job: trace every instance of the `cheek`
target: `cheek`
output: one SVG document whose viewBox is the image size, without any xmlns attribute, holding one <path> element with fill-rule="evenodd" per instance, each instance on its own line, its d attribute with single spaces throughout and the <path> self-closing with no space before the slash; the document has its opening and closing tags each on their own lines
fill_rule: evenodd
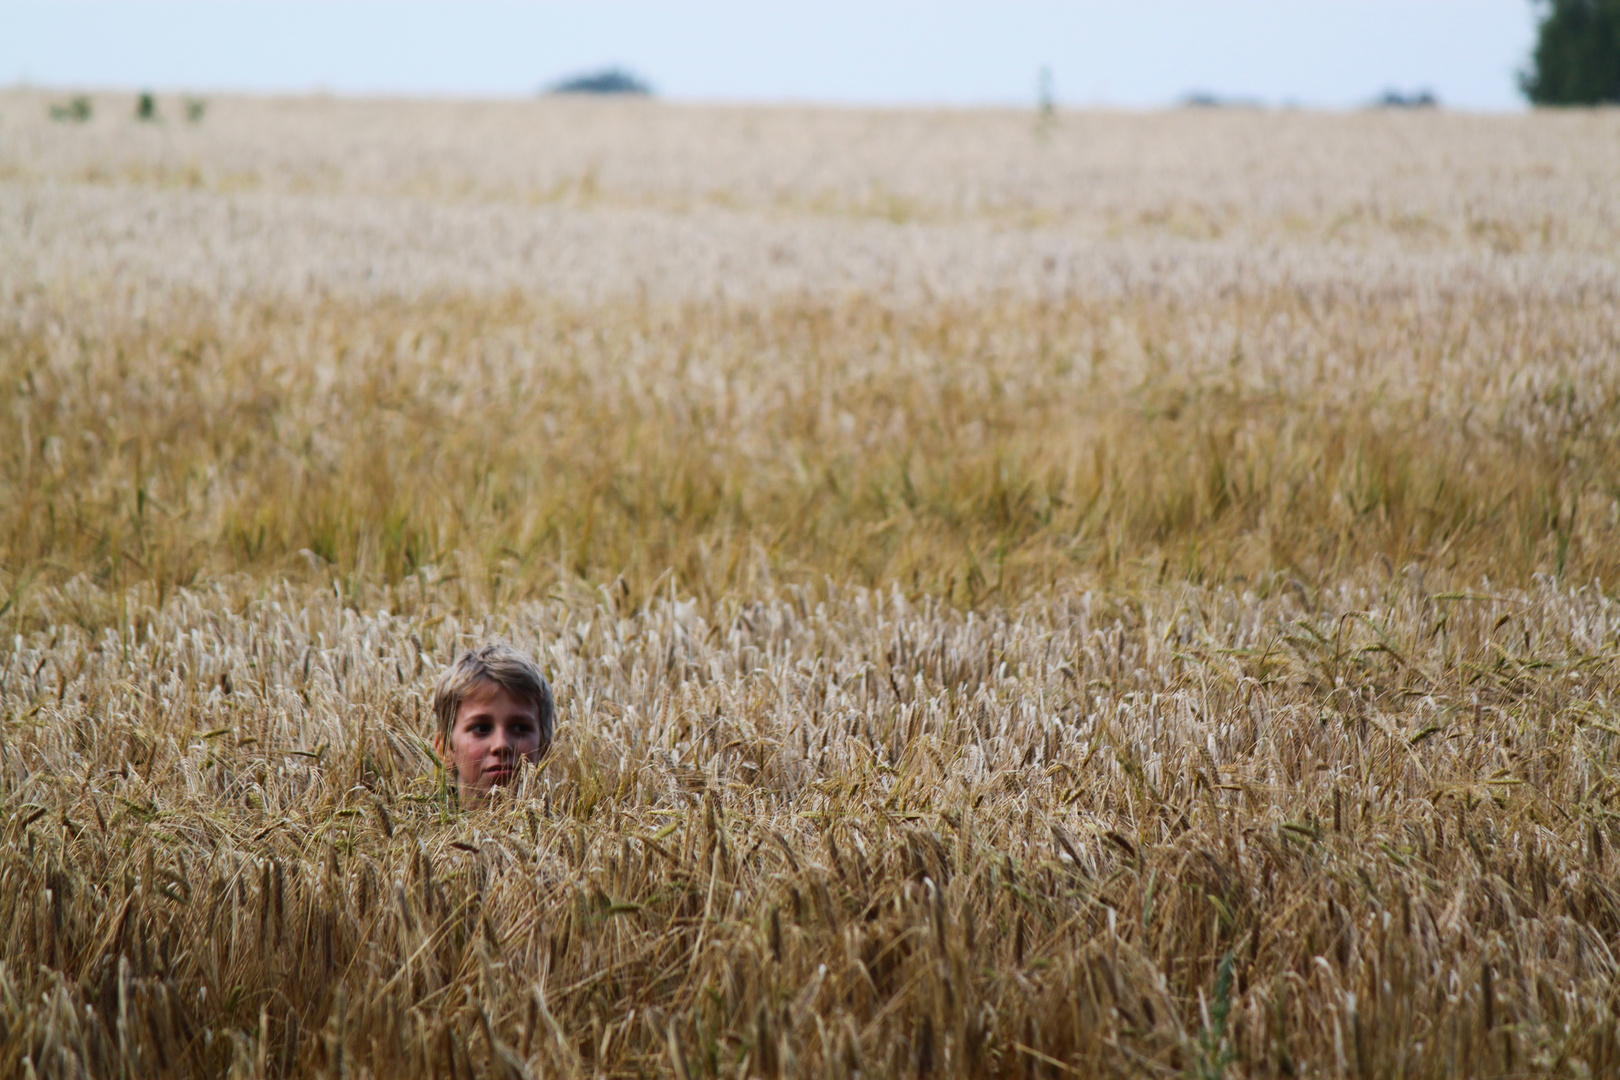
<svg viewBox="0 0 1620 1080">
<path fill-rule="evenodd" d="M 451 749 L 452 757 L 459 763 L 475 759 L 480 754 L 481 748 L 478 740 L 473 736 L 463 733 L 454 736 L 451 741 Z"/>
</svg>

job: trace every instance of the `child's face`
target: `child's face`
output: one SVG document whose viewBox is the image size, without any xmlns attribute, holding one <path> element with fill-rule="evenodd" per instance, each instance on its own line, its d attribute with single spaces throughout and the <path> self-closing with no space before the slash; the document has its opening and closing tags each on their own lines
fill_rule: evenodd
<svg viewBox="0 0 1620 1080">
<path fill-rule="evenodd" d="M 507 784 L 513 780 L 522 761 L 537 762 L 543 750 L 537 706 L 534 702 L 520 699 L 499 684 L 482 683 L 463 700 L 450 733 L 449 754 L 463 795 L 482 798 L 495 786 Z"/>
</svg>

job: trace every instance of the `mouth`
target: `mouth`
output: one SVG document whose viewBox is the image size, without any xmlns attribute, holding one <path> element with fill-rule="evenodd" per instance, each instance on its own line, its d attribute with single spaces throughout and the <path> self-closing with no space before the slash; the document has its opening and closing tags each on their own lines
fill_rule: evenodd
<svg viewBox="0 0 1620 1080">
<path fill-rule="evenodd" d="M 483 771 L 483 775 L 489 779 L 492 784 L 503 784 L 509 781 L 515 774 L 515 768 L 508 766 L 500 766 Z"/>
</svg>

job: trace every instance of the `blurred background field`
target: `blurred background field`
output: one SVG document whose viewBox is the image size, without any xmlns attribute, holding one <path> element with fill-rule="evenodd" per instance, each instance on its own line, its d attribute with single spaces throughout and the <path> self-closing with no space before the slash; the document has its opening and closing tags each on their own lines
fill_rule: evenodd
<svg viewBox="0 0 1620 1080">
<path fill-rule="evenodd" d="M 161 95 L 144 123 L 135 96 L 92 95 L 85 120 L 53 117 L 46 92 L 0 93 L 0 732 L 0 1041 L 7 1075 L 717 1075 L 1600 1075 L 1620 1061 L 1612 985 L 1620 920 L 1612 770 L 1620 513 L 1620 115 L 1184 109 L 1147 113 L 760 108 L 563 99 L 517 102 L 211 97 L 199 118 Z M 545 770 L 490 810 L 456 809 L 436 781 L 424 703 L 442 663 L 491 633 L 535 652 L 559 683 L 562 742 Z"/>
<path fill-rule="evenodd" d="M 1614 116 L 1319 115 L 1190 110 L 1141 116 L 762 110 L 560 100 L 502 104 L 224 100 L 202 125 L 100 122 L 111 132 L 49 121 L 38 94 L 4 99 L 6 377 L 15 388 L 0 539 L 14 580 L 149 580 L 161 589 L 231 572 L 302 573 L 308 554 L 337 573 L 383 583 L 450 563 L 506 596 L 540 595 L 560 576 L 627 581 L 639 597 L 666 571 L 710 598 L 761 572 L 772 580 L 890 582 L 968 603 L 1062 582 L 1160 579 L 1254 582 L 1280 572 L 1310 584 L 1381 558 L 1522 585 L 1536 572 L 1584 581 L 1613 574 L 1619 149 Z"/>
</svg>

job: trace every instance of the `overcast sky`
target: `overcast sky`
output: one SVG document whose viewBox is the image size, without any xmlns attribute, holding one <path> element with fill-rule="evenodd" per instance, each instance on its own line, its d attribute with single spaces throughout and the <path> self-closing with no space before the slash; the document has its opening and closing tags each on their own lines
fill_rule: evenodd
<svg viewBox="0 0 1620 1080">
<path fill-rule="evenodd" d="M 1108 0 L 966 2 L 705 0 L 600 0 L 590 3 L 195 0 L 188 2 L 0 2 L 0 82 L 64 87 L 221 91 L 500 96 L 525 95 L 561 76 L 618 64 L 649 80 L 662 95 L 679 99 L 907 104 L 1030 104 L 1042 65 L 1050 68 L 1062 104 L 1149 107 L 1171 104 L 1193 91 L 1322 107 L 1358 106 L 1386 88 L 1433 89 L 1447 106 L 1486 110 L 1520 109 L 1515 77 L 1534 41 L 1534 14 L 1529 0 Z"/>
</svg>

